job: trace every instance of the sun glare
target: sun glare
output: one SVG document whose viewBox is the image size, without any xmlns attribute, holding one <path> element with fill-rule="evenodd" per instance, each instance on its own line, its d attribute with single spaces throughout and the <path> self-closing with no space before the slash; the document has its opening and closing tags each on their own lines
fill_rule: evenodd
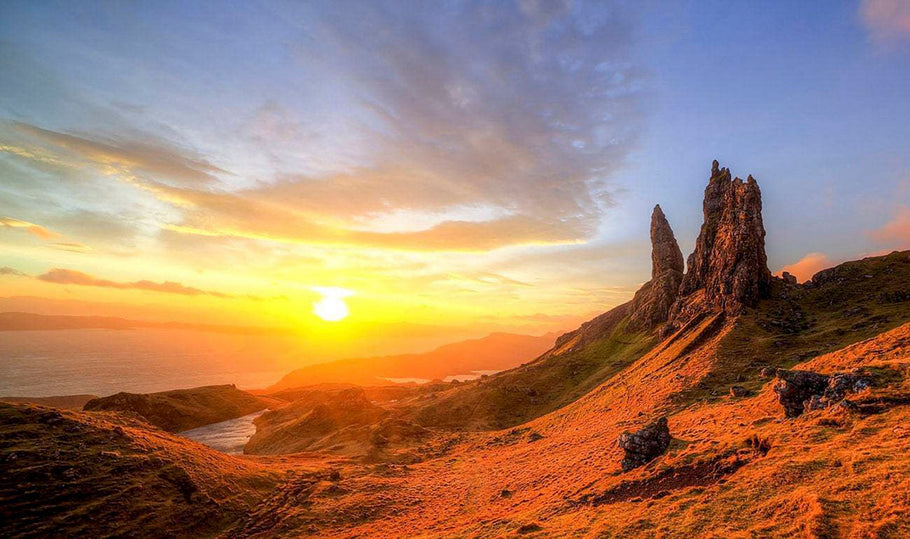
<svg viewBox="0 0 910 539">
<path fill-rule="evenodd" d="M 352 291 L 343 288 L 327 287 L 313 287 L 312 290 L 317 292 L 324 296 L 320 300 L 313 303 L 313 311 L 316 316 L 325 321 L 331 322 L 335 322 L 345 319 L 349 314 L 349 309 L 343 298 L 353 295 Z"/>
<path fill-rule="evenodd" d="M 349 310 L 345 302 L 341 299 L 333 297 L 328 297 L 314 303 L 313 310 L 316 315 L 323 320 L 333 322 L 340 321 L 348 316 Z"/>
</svg>

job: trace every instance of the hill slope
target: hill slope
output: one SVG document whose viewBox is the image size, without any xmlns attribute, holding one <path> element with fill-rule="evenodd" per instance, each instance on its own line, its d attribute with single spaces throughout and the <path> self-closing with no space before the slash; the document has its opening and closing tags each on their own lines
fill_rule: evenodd
<svg viewBox="0 0 910 539">
<path fill-rule="evenodd" d="M 0 404 L 0 516 L 5 537 L 120 536 L 144 537 L 211 536 L 238 523 L 277 484 L 278 474 L 264 467 L 222 454 L 190 441 L 169 435 L 142 422 L 107 413 L 88 414 L 29 405 Z"/>
<path fill-rule="evenodd" d="M 121 393 L 88 401 L 84 407 L 84 411 L 113 411 L 134 413 L 154 425 L 171 432 L 178 432 L 250 414 L 266 408 L 266 402 L 231 385 L 219 385 L 146 394 Z"/>
</svg>

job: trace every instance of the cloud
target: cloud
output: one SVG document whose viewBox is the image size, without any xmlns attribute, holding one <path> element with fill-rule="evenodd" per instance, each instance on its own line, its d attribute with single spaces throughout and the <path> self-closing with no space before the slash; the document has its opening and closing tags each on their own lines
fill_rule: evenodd
<svg viewBox="0 0 910 539">
<path fill-rule="evenodd" d="M 0 226 L 12 229 L 21 229 L 44 240 L 49 240 L 61 237 L 61 234 L 58 233 L 36 224 L 8 217 L 0 217 Z"/>
<path fill-rule="evenodd" d="M 0 217 L 0 226 L 12 229 L 21 229 L 46 241 L 49 241 L 49 245 L 55 248 L 72 252 L 91 252 L 93 248 L 78 242 L 50 242 L 52 240 L 62 238 L 62 235 L 37 224 L 7 217 Z"/>
<path fill-rule="evenodd" d="M 357 118 L 363 157 L 358 165 L 319 175 L 285 174 L 250 189 L 228 191 L 154 186 L 159 195 L 182 204 L 183 220 L 172 223 L 172 230 L 190 233 L 290 241 L 414 249 L 485 250 L 519 244 L 575 243 L 593 236 L 605 208 L 612 204 L 609 181 L 633 148 L 640 123 L 638 102 L 641 73 L 629 59 L 631 21 L 619 10 L 605 6 L 544 3 L 456 5 L 441 9 L 434 5 L 406 6 L 369 2 L 353 13 L 339 4 L 319 5 L 310 35 L 295 48 L 299 63 L 347 100 Z M 282 139 L 300 136 L 296 127 L 271 116 L 266 128 L 256 128 L 255 137 Z M 415 216 L 409 229 L 378 233 L 374 228 L 390 214 L 409 215 Z M 452 218 L 456 208 L 475 208 L 477 216 L 470 219 Z M 268 111 L 278 111 L 281 104 L 269 102 Z"/>
<path fill-rule="evenodd" d="M 158 136 L 131 130 L 121 122 L 92 134 L 9 121 L 0 128 L 0 145 L 12 160 L 25 161 L 55 177 L 87 171 L 116 177 L 145 191 L 171 207 L 154 213 L 173 231 L 204 236 L 415 250 L 485 251 L 512 245 L 578 243 L 593 237 L 604 211 L 612 204 L 611 180 L 634 148 L 641 125 L 640 90 L 644 76 L 632 60 L 633 21 L 624 9 L 602 3 L 524 1 L 515 3 L 404 4 L 393 2 L 365 2 L 355 10 L 336 2 L 281 5 L 286 21 L 307 21 L 297 41 L 286 43 L 296 70 L 307 74 L 302 87 L 305 100 L 279 93 L 265 97 L 257 108 L 230 111 L 238 117 L 216 146 L 238 177 L 214 164 L 218 160 L 175 142 L 180 130 L 157 129 Z M 382 228 L 392 214 L 403 227 L 390 231 Z"/>
<path fill-rule="evenodd" d="M 910 37 L 910 0 L 863 0 L 860 6 L 860 13 L 867 28 L 876 39 L 885 40 Z"/>
<path fill-rule="evenodd" d="M 906 206 L 901 206 L 895 213 L 892 219 L 881 227 L 868 233 L 871 238 L 879 243 L 892 248 L 903 249 L 910 248 L 910 207 Z"/>
<path fill-rule="evenodd" d="M 145 134 L 143 142 L 119 137 L 106 139 L 98 136 L 69 134 L 55 131 L 20 122 L 7 122 L 4 126 L 5 143 L 0 148 L 7 153 L 34 161 L 72 167 L 91 166 L 106 174 L 130 180 L 153 180 L 180 185 L 203 185 L 217 181 L 216 174 L 227 174 L 227 172 L 203 159 L 191 156 L 188 150 Z"/>
<path fill-rule="evenodd" d="M 72 252 L 85 253 L 91 252 L 94 250 L 88 246 L 78 242 L 56 242 L 51 244 L 54 247 L 61 250 Z"/>
<path fill-rule="evenodd" d="M 0 267 L 0 275 L 11 276 L 26 276 L 28 275 L 8 266 L 3 266 L 5 267 Z"/>
<path fill-rule="evenodd" d="M 59 284 L 103 287 L 119 289 L 133 289 L 192 296 L 205 295 L 223 298 L 235 297 L 228 294 L 186 286 L 180 283 L 171 281 L 159 282 L 144 280 L 129 282 L 120 282 L 101 279 L 85 273 L 68 269 L 55 268 L 35 278 L 42 281 Z"/>
<path fill-rule="evenodd" d="M 781 273 L 785 271 L 795 276 L 799 282 L 804 282 L 810 280 L 814 274 L 833 265 L 826 254 L 819 252 L 813 252 L 806 255 L 801 259 L 795 263 L 785 266 L 780 269 Z"/>
<path fill-rule="evenodd" d="M 249 200 L 231 197 L 239 204 L 221 207 L 211 204 L 205 219 L 191 220 L 186 224 L 165 226 L 172 231 L 203 236 L 254 239 L 289 243 L 358 246 L 420 251 L 430 250 L 447 251 L 484 251 L 519 244 L 579 243 L 590 230 L 576 218 L 548 221 L 522 215 L 511 216 L 491 221 L 476 222 L 468 221 L 446 221 L 427 229 L 407 232 L 377 232 L 335 227 L 314 223 L 291 211 L 256 212 L 257 204 Z"/>
</svg>

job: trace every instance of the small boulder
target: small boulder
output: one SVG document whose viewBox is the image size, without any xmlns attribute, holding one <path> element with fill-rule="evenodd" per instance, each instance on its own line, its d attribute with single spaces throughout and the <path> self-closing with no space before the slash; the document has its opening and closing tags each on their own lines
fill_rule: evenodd
<svg viewBox="0 0 910 539">
<path fill-rule="evenodd" d="M 798 284 L 797 278 L 793 275 L 788 272 L 784 271 L 782 274 L 783 279 L 787 284 L 794 285 Z"/>
<path fill-rule="evenodd" d="M 737 398 L 748 397 L 751 393 L 749 390 L 741 386 L 735 385 L 730 388 L 730 393 L 731 397 Z"/>
<path fill-rule="evenodd" d="M 786 417 L 791 418 L 801 415 L 805 408 L 804 404 L 814 395 L 822 395 L 828 383 L 828 376 L 808 371 L 778 369 L 774 372 L 778 379 L 772 390 L 778 395 L 778 400 L 784 409 Z"/>
<path fill-rule="evenodd" d="M 825 375 L 808 371 L 777 369 L 775 373 L 778 379 L 773 389 L 778 396 L 778 400 L 784 408 L 786 417 L 790 418 L 799 416 L 806 410 L 817 410 L 827 408 L 844 400 L 848 393 L 854 393 L 862 391 L 870 387 L 871 383 L 868 378 L 857 372 L 849 373 L 837 373 L 830 375 Z"/>
<path fill-rule="evenodd" d="M 628 471 L 643 465 L 665 453 L 672 438 L 669 431 L 667 417 L 661 417 L 635 432 L 624 432 L 619 436 L 618 444 L 625 452 L 621 465 L 623 471 Z"/>
</svg>

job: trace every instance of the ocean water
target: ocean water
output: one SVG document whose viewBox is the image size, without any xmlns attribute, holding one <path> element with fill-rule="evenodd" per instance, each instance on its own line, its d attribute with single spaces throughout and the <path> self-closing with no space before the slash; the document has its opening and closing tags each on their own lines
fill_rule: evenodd
<svg viewBox="0 0 910 539">
<path fill-rule="evenodd" d="M 0 332 L 0 396 L 25 396 L 34 397 L 79 394 L 108 395 L 122 391 L 143 393 L 218 384 L 235 384 L 242 389 L 262 388 L 274 383 L 290 370 L 313 362 L 304 351 L 304 344 L 296 337 L 224 334 L 185 330 L 163 329 L 108 330 L 101 329 Z"/>
<path fill-rule="evenodd" d="M 253 421 L 265 411 L 261 411 L 249 415 L 212 424 L 181 432 L 180 435 L 208 446 L 219 451 L 230 454 L 243 454 L 243 448 L 255 432 L 256 428 Z"/>
</svg>

